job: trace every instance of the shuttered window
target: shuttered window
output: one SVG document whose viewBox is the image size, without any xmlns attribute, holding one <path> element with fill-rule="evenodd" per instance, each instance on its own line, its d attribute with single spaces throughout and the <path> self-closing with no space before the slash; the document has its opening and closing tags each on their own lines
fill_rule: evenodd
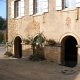
<svg viewBox="0 0 80 80">
<path fill-rule="evenodd" d="M 12 1 L 11 4 L 11 18 L 14 18 L 14 1 Z"/>
<path fill-rule="evenodd" d="M 56 10 L 62 10 L 62 0 L 56 0 Z"/>
<path fill-rule="evenodd" d="M 80 0 L 56 0 L 56 10 L 62 10 L 63 7 L 63 9 L 67 8 L 80 7 Z"/>
<path fill-rule="evenodd" d="M 48 0 L 43 0 L 43 12 L 48 12 Z"/>
<path fill-rule="evenodd" d="M 11 4 L 11 15 L 13 19 L 15 16 L 15 18 L 18 17 L 24 16 L 24 0 L 15 0 L 17 1 L 12 1 Z"/>
<path fill-rule="evenodd" d="M 29 15 L 31 15 L 39 13 L 48 12 L 48 0 L 29 0 Z"/>
<path fill-rule="evenodd" d="M 35 13 L 39 13 L 42 12 L 42 3 L 43 5 L 42 0 L 35 0 L 35 7 L 34 5 L 35 9 Z"/>
<path fill-rule="evenodd" d="M 76 0 L 76 7 L 80 7 L 80 0 Z"/>
<path fill-rule="evenodd" d="M 20 1 L 16 1 L 16 16 L 15 17 L 21 16 L 20 15 Z"/>
<path fill-rule="evenodd" d="M 20 5 L 21 11 L 21 16 L 24 16 L 24 0 L 21 0 L 21 7 Z"/>
<path fill-rule="evenodd" d="M 20 1 L 16 1 L 16 17 L 24 16 L 24 0 L 18 0 Z"/>
<path fill-rule="evenodd" d="M 76 0 L 65 0 L 64 7 L 65 8 L 69 8 L 76 7 Z"/>
<path fill-rule="evenodd" d="M 33 0 L 29 0 L 29 15 L 32 15 L 33 13 Z"/>
</svg>

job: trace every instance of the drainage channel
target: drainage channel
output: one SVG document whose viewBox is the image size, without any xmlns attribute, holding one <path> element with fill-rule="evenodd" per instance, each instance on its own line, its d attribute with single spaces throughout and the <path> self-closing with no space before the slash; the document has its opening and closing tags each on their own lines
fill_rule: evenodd
<svg viewBox="0 0 80 80">
<path fill-rule="evenodd" d="M 62 73 L 68 75 L 75 74 L 77 72 L 74 70 L 62 70 Z"/>
</svg>

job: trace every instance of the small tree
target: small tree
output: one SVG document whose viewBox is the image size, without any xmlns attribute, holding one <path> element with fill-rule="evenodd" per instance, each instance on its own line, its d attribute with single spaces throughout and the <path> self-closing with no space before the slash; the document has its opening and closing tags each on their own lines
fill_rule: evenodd
<svg viewBox="0 0 80 80">
<path fill-rule="evenodd" d="M 35 50 L 36 42 L 33 37 L 28 36 L 30 37 L 28 37 L 29 43 L 31 45 L 33 50 L 33 54 L 35 54 Z"/>
<path fill-rule="evenodd" d="M 30 44 L 32 45 L 33 52 L 33 56 L 29 57 L 30 58 L 37 58 L 38 61 L 40 57 L 41 58 L 43 59 L 45 58 L 41 56 L 43 56 L 41 52 L 39 52 L 39 50 L 42 46 L 42 43 L 44 43 L 45 39 L 46 38 L 42 37 L 42 33 L 39 33 L 35 38 L 31 37 L 28 37 L 29 43 Z"/>
</svg>

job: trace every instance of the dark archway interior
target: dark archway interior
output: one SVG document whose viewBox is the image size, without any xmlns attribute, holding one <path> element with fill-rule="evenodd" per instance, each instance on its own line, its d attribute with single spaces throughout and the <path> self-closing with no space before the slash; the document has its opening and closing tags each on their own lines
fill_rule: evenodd
<svg viewBox="0 0 80 80">
<path fill-rule="evenodd" d="M 20 37 L 16 37 L 14 43 L 14 54 L 16 55 L 13 55 L 17 58 L 21 58 L 22 56 L 22 47 L 21 43 L 22 41 Z"/>
<path fill-rule="evenodd" d="M 76 48 L 77 43 L 76 39 L 74 37 L 70 36 L 66 38 L 68 39 L 65 40 L 65 66 L 71 67 L 75 67 L 77 64 L 77 46 Z"/>
</svg>

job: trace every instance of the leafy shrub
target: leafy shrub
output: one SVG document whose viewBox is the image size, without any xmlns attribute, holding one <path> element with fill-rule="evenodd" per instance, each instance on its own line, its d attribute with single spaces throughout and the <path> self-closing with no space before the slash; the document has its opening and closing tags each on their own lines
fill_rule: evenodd
<svg viewBox="0 0 80 80">
<path fill-rule="evenodd" d="M 4 52 L 6 53 L 3 55 L 9 56 L 7 57 L 13 56 L 11 52 Z"/>
<path fill-rule="evenodd" d="M 39 52 L 34 54 L 30 56 L 29 55 L 29 60 L 36 61 L 40 61 L 45 60 L 44 55 L 41 53 Z"/>
</svg>

